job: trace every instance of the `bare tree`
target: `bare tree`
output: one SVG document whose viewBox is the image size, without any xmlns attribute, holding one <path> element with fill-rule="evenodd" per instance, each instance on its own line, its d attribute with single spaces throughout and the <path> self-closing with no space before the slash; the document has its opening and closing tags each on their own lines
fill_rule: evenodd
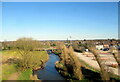
<svg viewBox="0 0 120 82">
<path fill-rule="evenodd" d="M 73 48 L 70 46 L 68 49 L 68 54 L 72 60 L 73 64 L 72 63 L 74 75 L 80 80 L 82 80 L 83 79 L 83 75 L 81 69 L 81 64 L 76 56 L 75 56 L 73 52 Z"/>
<path fill-rule="evenodd" d="M 19 63 L 20 66 L 24 68 L 24 69 L 28 68 L 32 67 L 31 68 L 36 66 L 37 64 L 37 66 L 40 65 L 40 59 L 36 56 L 38 55 L 33 54 L 32 52 L 41 46 L 40 42 L 35 40 L 33 40 L 30 38 L 21 38 L 17 40 L 14 44 L 14 48 L 18 50 L 17 51 L 20 55 L 21 53 L 21 58 L 22 58 L 20 62 Z"/>
<path fill-rule="evenodd" d="M 120 64 L 120 58 L 118 48 L 117 50 L 114 46 L 113 48 L 112 46 L 111 51 L 115 59 L 118 64 L 119 66 Z"/>
<path fill-rule="evenodd" d="M 102 80 L 107 81 L 105 80 L 110 80 L 109 74 L 108 73 L 106 69 L 105 71 L 105 67 L 102 63 L 99 55 L 94 47 L 88 47 L 89 50 L 93 53 L 95 57 L 97 62 L 98 62 L 101 72 L 100 75 L 101 73 Z"/>
<path fill-rule="evenodd" d="M 67 48 L 68 47 L 64 46 L 62 52 L 63 56 L 63 60 L 64 64 L 67 68 L 66 72 L 67 71 L 71 69 L 73 69 L 70 71 L 73 71 L 74 75 L 77 79 L 82 80 L 83 79 L 83 75 L 81 69 L 81 65 L 78 59 L 74 54 L 73 52 L 73 48 L 71 46 Z M 71 67 L 73 68 L 70 68 Z"/>
<path fill-rule="evenodd" d="M 113 56 L 118 64 L 118 73 L 120 73 L 120 54 L 118 49 L 115 48 L 117 47 L 112 47 L 111 50 Z"/>
</svg>

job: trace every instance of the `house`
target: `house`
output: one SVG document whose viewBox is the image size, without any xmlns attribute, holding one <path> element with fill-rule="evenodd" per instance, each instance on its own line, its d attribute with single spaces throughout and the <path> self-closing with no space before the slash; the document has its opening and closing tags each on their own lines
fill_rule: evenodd
<svg viewBox="0 0 120 82">
<path fill-rule="evenodd" d="M 86 49 L 84 50 L 87 52 L 90 50 Z"/>
<path fill-rule="evenodd" d="M 96 49 L 100 50 L 104 49 L 104 46 L 102 45 L 96 45 Z"/>
<path fill-rule="evenodd" d="M 103 44 L 104 48 L 109 48 L 109 44 L 104 44 L 104 46 Z"/>
</svg>

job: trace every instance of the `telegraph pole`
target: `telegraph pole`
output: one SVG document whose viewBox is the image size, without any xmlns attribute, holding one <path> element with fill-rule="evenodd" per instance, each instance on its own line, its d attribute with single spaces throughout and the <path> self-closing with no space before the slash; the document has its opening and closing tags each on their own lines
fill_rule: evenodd
<svg viewBox="0 0 120 82">
<path fill-rule="evenodd" d="M 71 35 L 70 37 L 70 46 L 71 44 Z"/>
</svg>

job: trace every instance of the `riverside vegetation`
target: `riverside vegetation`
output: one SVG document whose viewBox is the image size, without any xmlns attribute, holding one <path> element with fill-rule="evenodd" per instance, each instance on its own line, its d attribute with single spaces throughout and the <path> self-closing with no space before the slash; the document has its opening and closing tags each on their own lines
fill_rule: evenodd
<svg viewBox="0 0 120 82">
<path fill-rule="evenodd" d="M 100 71 L 94 69 L 87 65 L 83 65 L 86 64 L 80 60 L 73 54 L 74 50 L 76 51 L 80 51 L 77 49 L 75 48 L 77 47 L 73 47 L 76 45 L 66 45 L 66 47 L 63 43 L 59 43 L 59 45 L 57 47 L 58 50 L 54 52 L 57 53 L 57 51 L 60 58 L 60 61 L 57 61 L 56 64 L 56 68 L 61 74 L 62 75 L 68 79 L 71 80 L 87 80 L 91 81 L 96 80 L 100 80 L 101 82 L 101 80 L 105 81 L 109 80 L 114 81 L 112 80 L 117 81 L 119 80 L 119 77 L 117 77 L 112 74 L 107 72 L 107 70 L 105 70 L 105 65 L 102 64 L 99 56 L 98 55 L 98 54 L 94 47 L 92 47 L 90 43 L 89 45 L 87 44 L 86 43 L 86 47 L 83 43 L 82 47 L 87 48 L 93 53 L 100 67 Z M 117 57 L 116 59 L 118 60 Z M 82 52 L 81 50 L 80 52 Z"/>
<path fill-rule="evenodd" d="M 41 49 L 46 48 L 50 46 L 43 45 L 41 42 L 34 40 L 33 40 L 30 38 L 21 38 L 16 41 L 12 42 L 8 44 L 7 43 L 3 43 L 3 45 L 4 49 L 0 52 L 2 52 L 2 80 L 31 80 L 36 79 L 37 81 L 37 77 L 30 77 L 32 74 L 32 70 L 35 70 L 43 68 L 44 64 L 49 58 L 49 57 L 46 51 L 37 51 L 39 47 L 39 50 L 43 50 Z M 17 76 L 16 78 L 13 76 Z"/>
<path fill-rule="evenodd" d="M 59 56 L 61 60 L 57 62 L 56 63 L 56 67 L 61 74 L 70 80 L 70 79 L 79 80 L 83 80 L 83 75 L 81 69 L 81 64 L 76 56 L 73 55 L 73 50 L 71 46 L 66 47 L 66 46 L 63 45 L 63 43 L 59 43 L 59 46 L 57 46 L 57 50 L 58 48 L 60 53 L 61 50 L 61 54 L 59 54 Z"/>
<path fill-rule="evenodd" d="M 64 41 L 56 41 L 50 42 L 46 41 L 42 42 L 28 38 L 21 38 L 13 42 L 7 43 L 8 42 L 3 42 L 2 54 L 3 56 L 2 58 L 3 78 L 1 79 L 5 80 L 14 79 L 11 77 L 15 76 L 13 77 L 18 76 L 13 80 L 37 80 L 36 76 L 32 76 L 32 70 L 42 69 L 43 68 L 45 63 L 49 58 L 49 57 L 46 51 L 43 50 L 46 49 L 52 46 L 56 48 L 53 52 L 60 57 L 60 61 L 57 61 L 55 66 L 59 73 L 67 79 L 70 80 L 84 80 L 88 81 L 99 80 L 115 80 L 116 82 L 116 76 L 114 77 L 112 76 L 115 76 L 107 72 L 107 70 L 105 70 L 105 66 L 101 63 L 100 57 L 96 54 L 98 54 L 92 44 L 91 44 L 92 42 L 83 41 L 86 43 L 75 42 L 73 41 L 71 45 L 70 41 L 67 45 Z M 79 52 L 84 52 L 84 51 L 86 48 L 90 50 L 94 55 L 96 60 L 98 63 L 100 67 L 100 69 L 99 71 L 93 68 L 88 65 L 83 61 L 79 60 L 74 53 L 74 51 Z M 119 60 L 116 56 L 116 53 L 113 53 L 113 54 L 119 65 Z M 79 43 L 81 44 L 78 44 Z"/>
</svg>

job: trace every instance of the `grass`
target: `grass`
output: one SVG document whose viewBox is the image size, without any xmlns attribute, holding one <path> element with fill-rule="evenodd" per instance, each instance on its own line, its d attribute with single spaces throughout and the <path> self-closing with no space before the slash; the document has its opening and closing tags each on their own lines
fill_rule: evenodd
<svg viewBox="0 0 120 82">
<path fill-rule="evenodd" d="M 17 72 L 16 65 L 14 63 L 13 65 L 3 64 L 2 67 L 2 80 L 7 80 L 10 75 L 16 72 Z"/>
<path fill-rule="evenodd" d="M 47 61 L 49 57 L 46 51 L 35 51 L 30 54 L 37 55 L 35 56 L 42 60 L 44 61 L 42 62 L 46 62 Z"/>
<path fill-rule="evenodd" d="M 3 50 L 5 51 L 1 51 L 4 56 L 16 56 L 17 55 L 18 57 L 17 53 L 18 55 L 17 51 L 13 50 Z M 19 54 L 19 56 L 20 56 L 20 55 Z"/>
<path fill-rule="evenodd" d="M 19 76 L 18 75 L 18 80 L 30 80 L 30 76 L 32 73 L 32 69 L 28 69 L 26 70 L 21 72 Z"/>
<path fill-rule="evenodd" d="M 115 75 L 111 73 L 108 74 L 114 79 L 119 80 L 120 80 L 120 76 Z"/>
<path fill-rule="evenodd" d="M 16 72 L 18 71 L 16 70 L 20 71 L 17 69 L 19 69 L 16 64 L 12 63 L 13 64 L 8 64 L 4 63 L 6 64 L 2 64 L 2 80 L 7 80 L 8 78 L 9 76 L 10 78 L 10 75 Z M 8 60 L 10 58 L 17 59 L 21 58 L 21 56 L 17 51 L 11 50 L 4 50 L 6 51 L 1 51 L 2 53 L 2 62 L 4 62 Z M 29 53 L 35 55 L 35 58 L 39 58 L 40 59 L 44 61 L 42 62 L 46 62 L 47 61 L 49 57 L 46 51 L 34 51 Z M 30 70 L 23 71 L 20 73 L 19 80 L 29 80 L 29 77 L 31 73 L 32 75 L 32 71 L 31 70 L 33 69 L 28 69 Z"/>
<path fill-rule="evenodd" d="M 8 58 L 21 58 L 21 56 L 17 51 L 13 50 L 5 50 L 7 51 L 2 51 L 2 60 L 6 61 Z M 48 58 L 49 57 L 46 51 L 32 51 L 34 52 L 30 52 L 30 54 L 37 55 L 39 55 L 40 59 L 42 59 L 44 61 L 45 59 L 45 62 Z"/>
<path fill-rule="evenodd" d="M 82 66 L 95 72 L 99 72 L 98 73 L 101 71 L 94 68 L 88 64 L 84 62 L 84 61 L 79 59 L 80 63 L 81 61 Z"/>
<path fill-rule="evenodd" d="M 4 50 L 6 51 L 1 51 L 2 55 L 2 62 L 4 62 L 8 60 L 10 58 L 20 58 L 21 56 L 17 51 L 11 50 Z"/>
</svg>

